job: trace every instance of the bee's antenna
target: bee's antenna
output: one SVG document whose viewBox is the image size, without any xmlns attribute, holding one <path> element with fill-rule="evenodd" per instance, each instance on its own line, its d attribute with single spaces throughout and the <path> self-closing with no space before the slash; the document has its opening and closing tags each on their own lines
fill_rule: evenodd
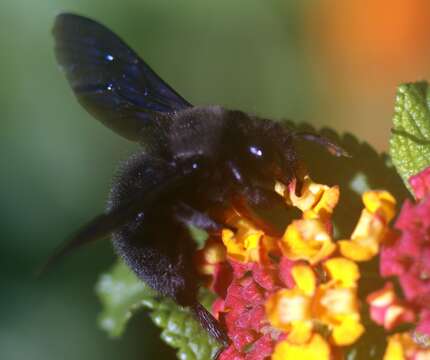
<svg viewBox="0 0 430 360">
<path fill-rule="evenodd" d="M 306 132 L 296 132 L 293 136 L 301 138 L 307 141 L 311 141 L 319 144 L 326 148 L 327 151 L 331 154 L 338 157 L 351 157 L 351 155 L 344 149 L 338 145 L 332 142 L 328 139 L 327 138 L 317 134 Z"/>
</svg>

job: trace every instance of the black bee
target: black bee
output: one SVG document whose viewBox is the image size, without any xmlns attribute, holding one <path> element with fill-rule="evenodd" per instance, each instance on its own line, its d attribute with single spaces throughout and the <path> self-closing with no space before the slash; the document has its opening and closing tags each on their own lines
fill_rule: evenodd
<svg viewBox="0 0 430 360">
<path fill-rule="evenodd" d="M 275 181 L 287 184 L 300 176 L 301 166 L 292 140 L 299 137 L 319 142 L 337 155 L 344 155 L 343 150 L 318 135 L 293 133 L 280 123 L 216 106 L 193 106 L 156 75 L 148 65 L 117 36 L 104 26 L 90 19 L 72 14 L 61 14 L 56 19 L 53 30 L 56 56 L 79 102 L 96 118 L 119 135 L 142 144 L 142 150 L 124 163 L 112 187 L 106 211 L 81 228 L 54 257 L 55 258 L 82 244 L 112 235 L 115 249 L 137 276 L 161 294 L 192 310 L 208 332 L 225 346 L 229 341 L 224 330 L 207 310 L 197 301 L 198 277 L 193 262 L 195 247 L 189 231 L 190 225 L 212 232 L 218 232 L 224 225 L 211 209 L 234 208 L 243 216 L 263 227 L 267 223 L 258 216 L 258 210 L 271 206 L 285 206 L 282 198 L 274 192 Z M 266 226 L 269 233 L 277 232 L 271 227 Z"/>
</svg>

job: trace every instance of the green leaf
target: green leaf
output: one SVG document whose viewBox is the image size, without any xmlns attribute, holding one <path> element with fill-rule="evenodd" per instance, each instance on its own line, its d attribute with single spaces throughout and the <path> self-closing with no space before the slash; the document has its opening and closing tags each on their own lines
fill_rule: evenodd
<svg viewBox="0 0 430 360">
<path fill-rule="evenodd" d="M 96 291 L 101 301 L 104 310 L 99 319 L 99 325 L 104 330 L 112 337 L 117 337 L 121 335 L 125 327 L 133 312 L 143 306 L 152 308 L 155 307 L 154 292 L 142 282 L 138 280 L 125 264 L 118 262 L 109 272 L 102 274 L 96 286 Z"/>
<path fill-rule="evenodd" d="M 109 271 L 101 275 L 96 287 L 96 291 L 101 301 L 103 310 L 99 318 L 99 326 L 112 337 L 117 337 L 122 334 L 128 321 L 134 312 L 142 308 L 147 308 L 150 312 L 150 317 L 157 326 L 163 329 L 161 337 L 166 344 L 178 349 L 178 358 L 186 360 L 205 360 L 214 356 L 220 345 L 204 331 L 189 310 L 179 306 L 171 300 L 159 296 L 139 279 L 134 274 L 123 262 L 118 261 Z M 209 307 L 215 296 L 206 290 L 202 290 L 199 295 L 199 300 L 204 306 Z"/>
<path fill-rule="evenodd" d="M 400 85 L 398 89 L 395 104 L 395 110 L 393 120 L 394 126 L 390 142 L 390 152 L 395 166 L 407 187 L 409 188 L 408 180 L 410 176 L 414 175 L 430 165 L 430 94 L 428 82 L 418 82 L 414 83 Z"/>
</svg>

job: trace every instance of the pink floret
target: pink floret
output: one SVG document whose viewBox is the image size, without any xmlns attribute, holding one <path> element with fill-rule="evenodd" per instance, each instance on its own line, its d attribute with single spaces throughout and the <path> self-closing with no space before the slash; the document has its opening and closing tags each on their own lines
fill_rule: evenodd
<svg viewBox="0 0 430 360">
<path fill-rule="evenodd" d="M 415 196 L 418 200 L 422 199 L 427 196 L 430 192 L 430 167 L 428 167 L 419 173 L 409 178 L 409 182 L 414 192 Z"/>
<path fill-rule="evenodd" d="M 416 326 L 416 331 L 422 334 L 424 334 L 428 336 L 430 336 L 430 310 L 426 309 L 423 309 L 420 314 L 420 318 L 418 324 L 417 328 Z"/>
<path fill-rule="evenodd" d="M 383 276 L 398 276 L 405 296 L 410 301 L 420 306 L 430 302 L 430 196 L 418 203 L 414 204 L 407 200 L 403 205 L 400 215 L 396 222 L 395 227 L 398 231 L 398 235 L 382 247 L 380 262 L 380 271 Z"/>
</svg>

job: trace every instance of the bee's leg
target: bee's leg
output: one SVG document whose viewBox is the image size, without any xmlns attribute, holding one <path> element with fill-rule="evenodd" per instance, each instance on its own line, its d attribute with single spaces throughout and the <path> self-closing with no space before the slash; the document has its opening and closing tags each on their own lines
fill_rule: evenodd
<svg viewBox="0 0 430 360">
<path fill-rule="evenodd" d="M 223 225 L 217 222 L 210 217 L 206 213 L 199 211 L 188 205 L 182 202 L 174 207 L 175 218 L 181 223 L 187 225 L 192 225 L 208 232 L 219 232 L 223 227 Z"/>
<path fill-rule="evenodd" d="M 228 347 L 230 340 L 225 330 L 221 327 L 220 323 L 216 320 L 210 312 L 199 303 L 196 303 L 191 309 L 199 320 L 203 328 L 224 347 Z M 219 354 L 217 354 L 215 358 L 216 359 Z"/>
<path fill-rule="evenodd" d="M 276 224 L 270 222 L 270 218 L 263 216 L 263 212 L 267 209 L 268 205 L 274 208 L 286 208 L 286 204 L 280 196 L 275 193 L 260 188 L 259 190 L 254 189 L 253 196 L 248 196 L 251 194 L 239 194 L 233 197 L 233 208 L 243 217 L 265 232 L 267 234 L 271 236 L 278 237 L 282 235 L 282 229 L 277 228 Z M 257 191 L 259 194 L 255 195 Z"/>
<path fill-rule="evenodd" d="M 209 233 L 218 233 L 224 228 L 229 228 L 232 230 L 236 230 L 223 223 L 219 222 L 204 212 L 199 211 L 187 204 L 181 202 L 174 207 L 175 219 L 181 223 L 185 225 L 191 225 L 208 232 Z"/>
<path fill-rule="evenodd" d="M 225 331 L 215 318 L 197 300 L 198 276 L 193 259 L 195 244 L 186 225 L 197 226 L 207 231 L 220 231 L 221 226 L 204 213 L 197 210 L 186 204 L 180 202 L 161 208 L 157 213 L 148 212 L 145 224 L 127 232 L 125 236 L 120 232 L 115 235 L 113 243 L 117 251 L 140 278 L 149 286 L 163 295 L 171 298 L 179 305 L 190 308 L 196 318 L 207 332 L 224 346 L 228 343 L 228 337 Z M 166 239 L 175 239 L 175 241 L 166 241 Z"/>
<path fill-rule="evenodd" d="M 208 214 L 195 209 L 189 205 L 182 202 L 180 202 L 173 207 L 174 215 L 175 220 L 182 224 L 184 227 L 191 225 L 211 233 L 218 233 L 226 226 L 213 220 Z M 208 310 L 199 303 L 195 301 L 190 304 L 186 299 L 183 304 L 190 307 L 190 308 L 200 323 L 203 329 L 204 329 L 216 340 L 223 346 L 223 348 L 228 346 L 230 341 L 226 332 L 221 325 Z M 217 359 L 218 353 L 213 360 Z"/>
<path fill-rule="evenodd" d="M 215 354 L 212 360 L 218 360 L 221 354 L 225 349 L 225 347 L 219 349 L 218 350 Z"/>
<path fill-rule="evenodd" d="M 277 229 L 277 226 L 271 222 L 269 217 L 262 216 L 262 213 L 270 209 L 286 209 L 287 206 L 284 200 L 280 195 L 276 193 L 274 187 L 269 184 L 265 187 L 251 184 L 245 175 L 237 165 L 232 161 L 227 163 L 227 167 L 229 174 L 234 181 L 236 190 L 231 199 L 232 204 L 235 210 L 242 216 L 269 235 L 274 236 L 278 236 L 282 235 L 282 229 Z"/>
</svg>

